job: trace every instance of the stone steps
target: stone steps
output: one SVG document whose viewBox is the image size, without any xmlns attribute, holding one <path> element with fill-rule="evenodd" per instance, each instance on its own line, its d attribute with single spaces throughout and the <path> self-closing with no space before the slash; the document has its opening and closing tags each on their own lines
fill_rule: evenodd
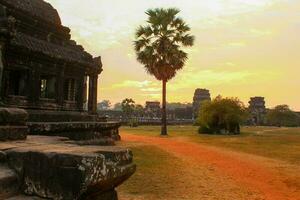
<svg viewBox="0 0 300 200">
<path fill-rule="evenodd" d="M 36 197 L 22 195 L 19 195 L 15 196 L 5 199 L 6 200 L 43 200 L 43 199 Z"/>
<path fill-rule="evenodd" d="M 0 199 L 4 199 L 9 198 L 17 194 L 19 191 L 18 192 L 19 187 L 18 180 L 17 176 L 13 170 L 9 169 L 6 165 L 2 164 L 2 166 L 0 163 Z"/>
</svg>

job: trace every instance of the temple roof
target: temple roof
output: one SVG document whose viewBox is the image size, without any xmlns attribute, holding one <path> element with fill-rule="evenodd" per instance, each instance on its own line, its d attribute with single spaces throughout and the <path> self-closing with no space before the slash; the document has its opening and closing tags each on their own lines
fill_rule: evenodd
<svg viewBox="0 0 300 200">
<path fill-rule="evenodd" d="M 17 33 L 15 37 L 11 40 L 11 45 L 23 48 L 32 52 L 37 52 L 53 58 L 60 59 L 71 62 L 75 62 L 81 64 L 85 66 L 94 67 L 99 65 L 99 63 L 96 63 L 91 55 L 84 51 L 82 47 L 77 45 L 62 46 L 47 42 L 43 40 L 38 39 L 22 33 Z"/>
<path fill-rule="evenodd" d="M 86 52 L 82 46 L 77 45 L 75 41 L 70 40 L 69 33 L 69 28 L 62 26 L 58 12 L 48 3 L 43 0 L 0 0 L 0 5 L 3 5 L 1 9 L 8 10 L 1 16 L 0 25 L 0 35 L 9 38 L 9 43 L 12 49 L 19 50 L 26 54 L 35 53 L 41 54 L 53 59 L 66 61 L 67 62 L 76 63 L 83 67 L 88 67 L 87 71 L 90 73 L 100 73 L 102 70 L 102 65 L 100 57 L 95 58 L 90 54 Z M 68 37 L 59 31 L 64 30 L 67 29 Z M 31 19 L 25 19 L 21 16 L 28 15 Z M 43 23 L 36 24 L 36 21 L 39 21 Z M 31 23 L 35 24 L 31 27 L 29 27 Z M 43 24 L 47 24 L 49 26 L 43 26 Z M 9 18 L 12 16 L 13 19 Z"/>
<path fill-rule="evenodd" d="M 5 5 L 22 11 L 27 13 L 28 14 L 34 16 L 32 17 L 37 17 L 43 20 L 51 23 L 57 25 L 61 25 L 61 21 L 58 13 L 57 10 L 52 7 L 52 5 L 42 0 L 0 0 L 0 3 Z"/>
</svg>

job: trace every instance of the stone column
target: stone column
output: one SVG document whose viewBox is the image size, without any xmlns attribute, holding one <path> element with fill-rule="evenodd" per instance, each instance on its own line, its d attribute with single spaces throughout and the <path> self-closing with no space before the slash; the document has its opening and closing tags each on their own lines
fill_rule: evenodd
<svg viewBox="0 0 300 200">
<path fill-rule="evenodd" d="M 77 108 L 81 111 L 83 110 L 84 98 L 84 78 L 83 76 L 81 77 L 77 80 L 78 84 L 75 86 L 78 88 L 76 88 L 78 92 L 77 91 L 76 96 Z"/>
<path fill-rule="evenodd" d="M 3 58 L 4 52 L 3 54 L 4 48 L 4 43 L 2 42 L 0 42 L 0 104 L 2 101 L 3 87 L 3 83 L 4 67 Z"/>
<path fill-rule="evenodd" d="M 31 63 L 30 68 L 31 66 L 31 70 L 29 72 L 29 89 L 30 87 L 29 94 L 29 100 L 31 105 L 35 107 L 39 104 L 40 92 L 40 72 L 39 67 L 37 63 Z"/>
<path fill-rule="evenodd" d="M 96 114 L 97 112 L 97 94 L 98 86 L 97 88 L 98 82 L 98 75 L 92 75 L 90 76 L 89 77 L 89 92 L 88 107 L 88 111 L 92 114 Z"/>
<path fill-rule="evenodd" d="M 58 71 L 57 76 L 57 102 L 60 107 L 63 108 L 64 104 L 64 93 L 68 91 L 64 91 L 64 73 L 65 69 L 64 68 L 66 67 L 62 66 Z"/>
<path fill-rule="evenodd" d="M 83 100 L 84 110 L 88 109 L 87 108 L 87 97 L 88 99 L 87 94 L 87 76 L 84 76 L 83 85 L 84 83 L 83 88 Z"/>
</svg>

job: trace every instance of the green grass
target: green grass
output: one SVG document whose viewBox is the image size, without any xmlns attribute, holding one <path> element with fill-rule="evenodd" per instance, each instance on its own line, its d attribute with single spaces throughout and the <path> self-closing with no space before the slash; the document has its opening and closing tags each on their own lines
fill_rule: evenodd
<svg viewBox="0 0 300 200">
<path fill-rule="evenodd" d="M 152 146 L 143 146 L 129 147 L 133 151 L 134 157 L 134 161 L 137 165 L 137 170 L 135 174 L 124 184 L 118 188 L 118 192 L 124 193 L 131 196 L 142 196 L 146 199 L 164 199 L 164 197 L 169 197 L 171 191 L 174 191 L 174 183 L 177 181 L 178 177 L 174 176 L 174 169 L 182 168 L 182 161 L 168 153 L 163 151 L 156 147 Z"/>
<path fill-rule="evenodd" d="M 180 137 L 197 143 L 231 149 L 231 150 L 244 152 L 248 153 L 287 161 L 293 164 L 300 164 L 300 128 L 285 128 L 263 127 L 244 127 L 242 130 L 242 134 L 237 136 L 212 135 L 198 134 L 197 127 L 193 126 L 169 126 L 169 134 L 171 138 L 176 138 Z M 143 126 L 135 128 L 122 127 L 121 130 L 132 134 L 154 136 L 159 136 L 160 131 L 160 127 L 156 126 Z"/>
</svg>

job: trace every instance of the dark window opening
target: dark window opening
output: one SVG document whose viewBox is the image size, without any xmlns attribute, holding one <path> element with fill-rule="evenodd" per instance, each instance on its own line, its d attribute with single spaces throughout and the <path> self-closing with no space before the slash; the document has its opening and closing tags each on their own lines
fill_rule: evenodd
<svg viewBox="0 0 300 200">
<path fill-rule="evenodd" d="M 65 79 L 64 86 L 64 99 L 68 101 L 75 101 L 76 99 L 76 80 L 74 79 L 67 79 L 66 81 Z"/>
<path fill-rule="evenodd" d="M 18 96 L 27 96 L 27 89 L 28 79 L 28 75 L 27 71 L 23 70 L 17 70 L 13 71 L 9 71 L 8 74 L 8 93 L 9 95 Z"/>
<path fill-rule="evenodd" d="M 56 97 L 56 77 L 54 76 L 43 75 L 40 79 L 40 97 L 42 98 L 55 99 Z"/>
</svg>

